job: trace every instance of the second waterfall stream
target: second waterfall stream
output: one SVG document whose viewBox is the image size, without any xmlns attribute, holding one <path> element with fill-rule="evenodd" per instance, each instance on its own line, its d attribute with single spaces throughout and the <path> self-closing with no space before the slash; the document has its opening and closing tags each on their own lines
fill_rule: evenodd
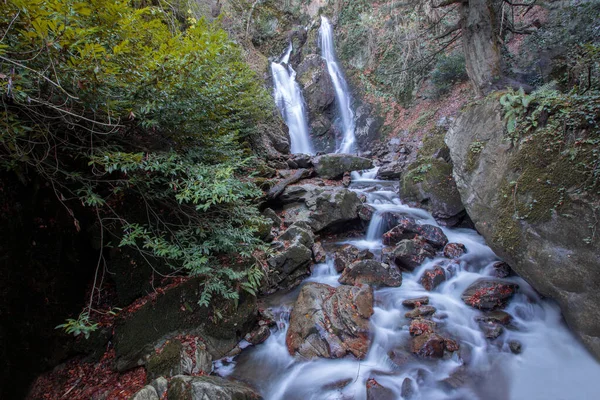
<svg viewBox="0 0 600 400">
<path fill-rule="evenodd" d="M 352 102 L 348 86 L 341 69 L 336 59 L 334 44 L 334 37 L 333 28 L 330 22 L 326 17 L 321 16 L 321 26 L 319 32 L 321 54 L 324 59 L 335 90 L 335 96 L 338 110 L 341 121 L 342 134 L 342 138 L 341 142 L 337 148 L 336 152 L 341 153 L 353 153 L 355 150 L 355 128 L 354 113 L 352 109 Z"/>
<path fill-rule="evenodd" d="M 291 356 L 286 345 L 290 313 L 300 289 L 267 299 L 265 306 L 270 309 L 277 323 L 271 329 L 272 335 L 262 344 L 248 348 L 236 358 L 221 360 L 215 363 L 216 373 L 250 382 L 267 400 L 378 399 L 419 399 L 423 400 L 460 399 L 502 400 L 596 399 L 600 390 L 600 367 L 569 332 L 556 305 L 541 298 L 524 280 L 514 275 L 503 280 L 520 288 L 504 310 L 512 318 L 500 336 L 490 341 L 476 321 L 483 313 L 461 301 L 461 295 L 469 285 L 483 278 L 491 278 L 498 258 L 474 230 L 462 228 L 449 229 L 441 227 L 449 242 L 464 244 L 466 252 L 456 260 L 452 273 L 447 273 L 446 280 L 428 292 L 419 280 L 424 272 L 443 260 L 436 256 L 411 272 L 402 272 L 402 286 L 376 289 L 374 312 L 369 321 L 372 341 L 363 361 L 350 356 L 339 359 L 318 358 L 307 360 Z M 373 253 L 376 260 L 380 260 L 383 247 L 382 234 L 387 228 L 383 216 L 387 213 L 409 217 L 420 223 L 440 227 L 428 212 L 401 204 L 397 183 L 374 180 L 374 170 L 362 174 L 354 173 L 350 188 L 365 199 L 375 210 L 366 237 L 354 239 L 332 239 L 327 245 L 327 262 L 313 266 L 312 276 L 302 283 L 317 282 L 338 288 L 340 275 L 333 266 L 332 256 L 339 247 L 347 243 Z M 425 296 L 436 311 L 431 320 L 460 346 L 460 350 L 438 359 L 420 358 L 409 354 L 399 363 L 394 354 L 409 348 L 412 339 L 409 330 L 412 321 L 404 314 L 411 310 L 401 303 L 406 300 Z M 368 391 L 374 384 L 385 388 L 386 397 Z M 518 351 L 511 347 L 519 343 Z"/>
</svg>

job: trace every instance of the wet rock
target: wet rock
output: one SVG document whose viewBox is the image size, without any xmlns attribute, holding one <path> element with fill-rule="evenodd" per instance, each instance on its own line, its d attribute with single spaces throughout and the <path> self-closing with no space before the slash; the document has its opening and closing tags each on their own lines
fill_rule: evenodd
<svg viewBox="0 0 600 400">
<path fill-rule="evenodd" d="M 405 317 L 408 318 L 413 319 L 421 317 L 424 317 L 432 315 L 436 312 L 436 309 L 432 306 L 427 305 L 424 305 L 417 307 L 411 311 L 405 313 Z"/>
<path fill-rule="evenodd" d="M 310 176 L 310 171 L 306 169 L 299 169 L 287 178 L 282 180 L 270 189 L 267 194 L 267 199 L 275 199 L 284 192 L 285 188 L 289 185 L 297 182 L 301 180 Z"/>
<path fill-rule="evenodd" d="M 183 334 L 201 337 L 208 353 L 214 358 L 220 358 L 236 345 L 239 341 L 255 325 L 257 314 L 256 298 L 242 295 L 238 301 L 221 301 L 220 306 L 222 318 L 216 325 L 211 319 L 212 309 L 198 305 L 200 293 L 205 280 L 201 278 L 191 278 L 191 279 L 167 290 L 142 306 L 135 312 L 128 314 L 126 318 L 117 318 L 115 325 L 113 338 L 115 345 L 115 367 L 119 372 L 139 366 L 145 365 L 148 360 L 166 341 Z"/>
<path fill-rule="evenodd" d="M 313 258 L 316 264 L 317 263 L 324 263 L 326 260 L 326 252 L 320 242 L 316 242 L 312 247 Z"/>
<path fill-rule="evenodd" d="M 279 198 L 285 205 L 286 222 L 305 221 L 315 233 L 327 229 L 334 229 L 349 223 L 360 223 L 358 212 L 363 206 L 357 194 L 350 190 L 340 187 L 323 187 L 312 184 L 307 184 L 303 185 L 288 187 Z"/>
<path fill-rule="evenodd" d="M 277 228 L 281 225 L 282 221 L 275 211 L 270 208 L 266 208 L 262 213 L 263 216 L 271 220 L 273 224 L 273 227 Z"/>
<path fill-rule="evenodd" d="M 416 239 L 399 241 L 398 245 L 389 252 L 385 249 L 382 253 L 383 261 L 391 260 L 402 270 L 409 272 L 411 272 L 423 263 L 426 259 L 435 257 L 435 251 L 432 246 L 423 240 L 418 238 Z"/>
<path fill-rule="evenodd" d="M 455 259 L 460 257 L 466 253 L 466 248 L 463 244 L 459 243 L 448 243 L 444 248 L 443 253 L 445 257 Z"/>
<path fill-rule="evenodd" d="M 347 154 L 327 154 L 313 158 L 313 162 L 317 175 L 326 179 L 337 179 L 342 177 L 345 172 L 350 172 L 359 170 L 372 169 L 373 165 L 370 159 L 360 157 Z"/>
<path fill-rule="evenodd" d="M 490 322 L 484 322 L 480 323 L 480 328 L 484 334 L 486 338 L 491 339 L 493 339 L 492 340 L 497 338 L 502 334 L 504 330 L 502 326 L 496 323 Z"/>
<path fill-rule="evenodd" d="M 494 274 L 497 278 L 505 278 L 511 275 L 512 271 L 510 267 L 507 263 L 501 261 L 493 264 Z"/>
<path fill-rule="evenodd" d="M 352 383 L 353 379 L 349 378 L 348 379 L 344 379 L 327 384 L 323 386 L 323 390 L 326 391 L 334 390 L 338 389 L 342 389 L 351 383 Z"/>
<path fill-rule="evenodd" d="M 335 99 L 335 91 L 329 74 L 324 59 L 316 54 L 308 54 L 296 69 L 296 78 L 303 89 L 303 96 L 310 114 L 315 114 L 321 113 L 334 103 Z"/>
<path fill-rule="evenodd" d="M 465 290 L 461 296 L 461 299 L 469 306 L 483 310 L 493 310 L 499 308 L 503 308 L 511 297 L 513 296 L 518 288 L 518 285 L 513 283 L 487 279 L 480 279 L 472 284 Z"/>
<path fill-rule="evenodd" d="M 256 391 L 249 386 L 241 382 L 229 380 L 214 376 L 186 376 L 180 375 L 175 377 L 170 381 L 167 396 L 169 400 L 203 400 L 207 399 L 230 400 L 258 400 L 263 398 Z"/>
<path fill-rule="evenodd" d="M 375 208 L 371 205 L 363 204 L 363 205 L 359 211 L 359 217 L 362 221 L 366 222 L 370 222 L 375 212 Z"/>
<path fill-rule="evenodd" d="M 345 244 L 338 249 L 334 254 L 334 266 L 337 272 L 341 272 L 349 265 L 359 260 L 373 259 L 374 255 L 368 250 L 360 250 L 356 247 L 349 244 Z"/>
<path fill-rule="evenodd" d="M 423 274 L 420 279 L 420 282 L 424 288 L 428 291 L 430 291 L 434 289 L 446 280 L 445 272 L 444 269 L 439 266 L 434 266 L 436 267 L 425 270 Z"/>
<path fill-rule="evenodd" d="M 312 167 L 312 158 L 310 155 L 298 153 L 299 154 L 293 154 L 291 160 L 292 160 L 296 163 L 299 168 L 307 168 L 307 169 Z"/>
<path fill-rule="evenodd" d="M 425 164 L 422 162 L 417 162 L 407 167 L 407 171 L 403 174 L 402 181 L 402 188 L 401 193 L 404 200 L 410 202 L 414 201 L 423 207 L 429 210 L 440 224 L 448 226 L 454 226 L 460 223 L 465 214 L 464 207 L 462 203 L 461 198 L 452 175 L 452 164 L 449 163 L 442 159 L 427 159 Z M 427 164 L 427 168 L 423 167 Z"/>
<path fill-rule="evenodd" d="M 437 324 L 433 321 L 420 318 L 415 318 L 417 319 L 412 320 L 409 328 L 409 332 L 411 336 L 418 336 L 420 335 L 434 332 Z"/>
<path fill-rule="evenodd" d="M 476 317 L 476 321 L 487 322 L 491 322 L 500 324 L 504 325 L 508 325 L 512 319 L 511 315 L 504 311 L 500 310 L 495 310 Z"/>
<path fill-rule="evenodd" d="M 421 225 L 416 223 L 414 219 L 409 217 L 401 217 L 397 219 L 397 225 L 389 231 L 384 234 L 383 239 L 383 243 L 386 245 L 397 245 L 401 240 L 408 239 L 413 239 L 418 236 L 422 237 L 429 244 L 436 248 L 443 248 L 448 241 L 446 236 L 441 229 L 435 226 L 426 224 Z"/>
<path fill-rule="evenodd" d="M 522 351 L 522 346 L 520 342 L 515 340 L 513 340 L 509 342 L 509 347 L 510 351 L 514 354 L 520 354 Z"/>
<path fill-rule="evenodd" d="M 131 397 L 130 400 L 160 400 L 160 399 L 154 387 L 150 385 L 147 385 L 140 390 Z"/>
<path fill-rule="evenodd" d="M 345 187 L 349 187 L 351 182 L 351 176 L 349 172 L 345 172 L 342 179 L 342 185 Z"/>
<path fill-rule="evenodd" d="M 299 284 L 302 279 L 309 275 L 309 267 L 312 262 L 312 251 L 298 240 L 293 242 L 286 248 L 267 259 L 267 263 L 270 269 L 268 276 L 269 286 L 268 292 L 278 288 L 289 288 Z"/>
<path fill-rule="evenodd" d="M 377 382 L 374 378 L 369 378 L 366 383 L 367 400 L 396 400 L 397 398 L 396 394 L 390 389 L 383 386 Z"/>
<path fill-rule="evenodd" d="M 402 301 L 402 305 L 406 307 L 411 308 L 419 307 L 422 305 L 428 305 L 429 303 L 429 297 L 425 296 L 420 297 L 408 299 Z"/>
<path fill-rule="evenodd" d="M 269 327 L 266 325 L 262 325 L 247 334 L 244 339 L 253 345 L 257 345 L 267 340 L 271 333 Z"/>
<path fill-rule="evenodd" d="M 165 378 L 161 376 L 153 380 L 150 384 L 155 389 L 158 396 L 160 399 L 164 399 L 168 389 L 168 380 Z"/>
<path fill-rule="evenodd" d="M 401 388 L 401 395 L 404 400 L 412 400 L 415 394 L 415 388 L 416 384 L 413 381 L 413 380 L 407 377 L 403 381 Z"/>
<path fill-rule="evenodd" d="M 401 348 L 402 349 L 395 349 L 389 352 L 388 355 L 390 359 L 396 366 L 401 367 L 406 364 L 413 362 L 416 360 L 413 354 L 405 349 Z"/>
<path fill-rule="evenodd" d="M 377 177 L 384 180 L 399 179 L 404 168 L 405 162 L 403 161 L 397 160 L 385 163 L 381 166 L 377 172 Z"/>
<path fill-rule="evenodd" d="M 346 266 L 339 280 L 340 283 L 348 285 L 358 285 L 365 284 L 377 287 L 379 286 L 398 287 L 402 285 L 402 276 L 396 267 L 373 260 L 361 260 Z"/>
<path fill-rule="evenodd" d="M 363 103 L 359 101 L 359 103 L 355 110 L 355 123 L 356 127 L 355 131 L 356 141 L 359 149 L 363 149 L 371 148 L 372 144 L 380 137 L 380 130 L 384 122 L 384 119 L 378 115 L 378 114 L 369 103 Z"/>
<path fill-rule="evenodd" d="M 454 389 L 457 389 L 466 386 L 470 379 L 470 375 L 466 368 L 461 366 L 450 373 L 450 376 L 442 381 L 444 383 Z"/>
<path fill-rule="evenodd" d="M 314 236 L 312 232 L 308 226 L 301 222 L 296 222 L 289 227 L 279 238 L 279 240 L 288 241 L 295 243 L 299 243 L 308 248 L 312 248 L 314 241 Z"/>
<path fill-rule="evenodd" d="M 193 343 L 183 343 L 178 340 L 173 340 L 168 342 L 161 348 L 148 358 L 145 366 L 148 380 L 160 377 L 170 377 L 175 375 L 184 374 L 211 373 L 212 367 L 212 358 L 206 349 L 206 345 L 195 338 Z"/>
<path fill-rule="evenodd" d="M 446 350 L 450 352 L 454 352 L 459 350 L 460 347 L 458 343 L 454 340 L 446 338 L 444 342 Z"/>
<path fill-rule="evenodd" d="M 364 358 L 370 345 L 369 324 L 369 319 L 373 312 L 373 290 L 368 286 L 357 287 L 344 285 L 336 288 L 323 284 L 311 282 L 303 286 L 291 314 L 289 327 L 287 332 L 286 344 L 291 355 L 298 355 L 307 359 L 318 357 L 331 358 L 340 358 L 349 353 L 360 359 Z"/>
<path fill-rule="evenodd" d="M 412 338 L 412 352 L 420 357 L 429 358 L 439 358 L 443 357 L 444 352 L 445 348 L 445 339 L 441 336 L 435 333 L 427 333 L 422 335 L 416 336 Z"/>
</svg>

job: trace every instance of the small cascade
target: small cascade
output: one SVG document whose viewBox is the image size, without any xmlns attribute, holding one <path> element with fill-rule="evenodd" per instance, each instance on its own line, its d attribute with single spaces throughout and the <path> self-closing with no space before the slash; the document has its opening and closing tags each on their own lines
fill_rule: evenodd
<svg viewBox="0 0 600 400">
<path fill-rule="evenodd" d="M 343 135 L 342 141 L 336 151 L 336 153 L 351 153 L 355 151 L 355 128 L 354 113 L 351 107 L 351 99 L 348 87 L 342 72 L 336 60 L 333 35 L 333 27 L 327 18 L 322 16 L 321 19 L 321 25 L 319 33 L 321 52 L 322 56 L 326 62 L 328 71 L 332 81 L 335 91 L 335 96 L 342 123 Z"/>
<path fill-rule="evenodd" d="M 309 132 L 304 101 L 300 87 L 296 81 L 296 73 L 288 63 L 292 50 L 291 42 L 289 46 L 279 62 L 271 62 L 271 68 L 274 84 L 274 96 L 276 104 L 289 129 L 291 144 L 291 152 L 294 153 L 314 154 Z"/>
<path fill-rule="evenodd" d="M 309 361 L 290 355 L 286 345 L 290 313 L 300 289 L 279 294 L 264 300 L 276 323 L 269 338 L 261 345 L 250 347 L 235 359 L 228 358 L 215 362 L 215 373 L 251 383 L 266 400 L 375 399 L 368 389 L 372 378 L 387 389 L 386 398 L 440 400 L 585 399 L 598 398 L 600 366 L 566 328 L 558 307 L 552 302 L 539 296 L 524 280 L 517 276 L 506 277 L 503 281 L 518 284 L 520 288 L 505 310 L 512 318 L 496 339 L 487 338 L 477 319 L 484 313 L 462 302 L 461 295 L 476 280 L 492 278 L 497 257 L 477 232 L 469 229 L 440 227 L 428 212 L 401 204 L 396 183 L 374 180 L 369 170 L 356 175 L 349 188 L 365 197 L 366 203 L 375 210 L 366 237 L 328 243 L 326 263 L 314 265 L 312 275 L 304 282 L 316 282 L 338 287 L 340 275 L 334 268 L 333 255 L 338 245 L 349 243 L 360 249 L 369 249 L 378 257 L 382 249 L 382 233 L 387 227 L 386 216 L 391 215 L 404 215 L 415 219 L 417 223 L 434 225 L 442 230 L 450 242 L 463 244 L 467 252 L 454 261 L 452 272 L 448 271 L 445 281 L 428 292 L 421 283 L 421 277 L 424 272 L 447 259 L 439 255 L 426 261 L 412 272 L 404 271 L 401 287 L 376 287 L 374 313 L 370 318 L 372 341 L 367 357 L 360 361 L 350 356 L 339 359 L 316 358 Z M 409 309 L 402 305 L 404 300 L 423 296 L 429 297 L 429 305 L 438 309 L 431 319 L 440 331 L 460 344 L 459 351 L 438 359 L 419 358 L 410 353 L 413 340 L 409 331 L 410 320 L 404 315 Z M 514 355 L 510 343 L 519 343 L 520 349 Z M 412 390 L 406 391 L 407 382 Z M 404 357 L 393 358 L 396 353 Z"/>
</svg>

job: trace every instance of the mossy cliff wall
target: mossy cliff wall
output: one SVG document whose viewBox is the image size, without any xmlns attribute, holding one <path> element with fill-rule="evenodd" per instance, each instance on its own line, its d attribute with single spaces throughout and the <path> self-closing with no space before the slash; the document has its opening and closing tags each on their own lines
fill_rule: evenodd
<svg viewBox="0 0 600 400">
<path fill-rule="evenodd" d="M 495 252 L 506 261 L 539 292 L 556 300 L 560 306 L 568 324 L 595 356 L 600 357 L 600 243 L 596 237 L 599 198 L 594 190 L 582 190 L 582 181 L 578 175 L 580 160 L 562 157 L 569 143 L 566 138 L 560 150 L 555 151 L 543 142 L 540 128 L 529 132 L 513 143 L 507 140 L 502 110 L 496 94 L 465 108 L 449 131 L 445 140 L 449 148 L 454 166 L 453 175 L 466 210 L 480 232 Z"/>
</svg>

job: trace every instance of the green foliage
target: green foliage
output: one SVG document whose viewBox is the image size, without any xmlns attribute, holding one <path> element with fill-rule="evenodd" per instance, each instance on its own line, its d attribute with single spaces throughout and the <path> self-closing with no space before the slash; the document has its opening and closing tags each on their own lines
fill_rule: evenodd
<svg viewBox="0 0 600 400">
<path fill-rule="evenodd" d="M 200 303 L 207 305 L 214 295 L 236 299 L 240 290 L 256 291 L 261 269 L 255 264 L 253 254 L 265 248 L 255 234 L 262 219 L 252 202 L 263 193 L 244 177 L 252 161 L 242 143 L 255 134 L 258 123 L 272 109 L 270 97 L 257 77 L 244 62 L 240 50 L 218 25 L 173 13 L 160 0 L 156 6 L 136 8 L 138 2 L 122 0 L 7 0 L 0 18 L 0 31 L 5 33 L 0 46 L 0 167 L 13 171 L 26 181 L 40 178 L 53 188 L 57 197 L 73 218 L 74 226 L 79 230 L 81 221 L 95 219 L 96 228 L 121 245 L 137 248 L 142 255 L 161 258 L 174 268 L 207 278 Z M 83 315 L 68 327 L 91 326 Z M 76 213 L 83 204 L 83 214 Z"/>
<path fill-rule="evenodd" d="M 98 329 L 98 323 L 93 323 L 90 319 L 89 312 L 82 312 L 77 319 L 67 319 L 66 322 L 55 327 L 55 329 L 63 329 L 67 334 L 71 334 L 76 337 L 82 333 L 87 340 L 91 333 Z"/>
<path fill-rule="evenodd" d="M 437 98 L 449 92 L 453 85 L 459 82 L 467 81 L 468 77 L 466 70 L 465 60 L 464 55 L 460 52 L 455 52 L 449 55 L 442 55 L 438 60 L 434 68 L 431 73 L 430 78 L 434 88 L 432 94 L 433 98 Z"/>
<path fill-rule="evenodd" d="M 517 92 L 511 89 L 500 97 L 500 103 L 503 107 L 505 112 L 505 119 L 508 133 L 514 143 L 513 133 L 515 133 L 518 120 L 524 116 L 531 101 L 532 97 L 527 95 L 521 86 Z"/>
<path fill-rule="evenodd" d="M 507 200 L 504 213 L 510 213 L 511 218 L 535 222 L 546 220 L 561 208 L 569 205 L 572 199 L 581 198 L 593 203 L 600 194 L 600 114 L 600 91 L 590 91 L 581 95 L 576 88 L 567 93 L 563 93 L 547 85 L 529 95 L 519 92 L 510 91 L 500 98 L 507 114 L 507 131 L 512 144 L 519 147 L 517 155 L 512 166 L 519 174 L 518 178 L 511 182 L 503 194 Z"/>
<path fill-rule="evenodd" d="M 424 179 L 423 175 L 424 175 L 431 170 L 433 164 L 427 163 L 424 164 L 421 164 L 417 167 L 411 171 L 413 176 L 412 177 L 414 183 L 422 182 Z"/>
</svg>

